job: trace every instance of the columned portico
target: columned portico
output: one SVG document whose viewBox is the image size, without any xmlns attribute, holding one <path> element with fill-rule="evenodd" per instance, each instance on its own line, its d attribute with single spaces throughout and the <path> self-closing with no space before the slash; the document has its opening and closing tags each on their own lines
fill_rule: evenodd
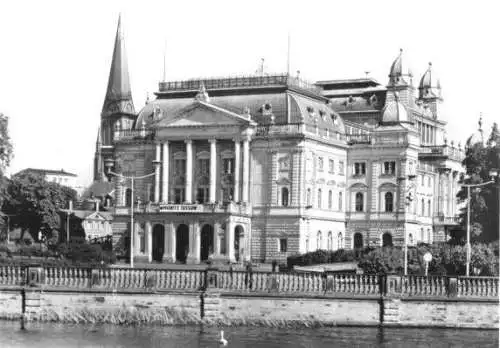
<svg viewBox="0 0 500 348">
<path fill-rule="evenodd" d="M 185 186 L 185 201 L 189 203 L 193 202 L 192 201 L 192 182 L 193 162 L 192 145 L 192 141 L 191 139 L 187 139 L 186 141 L 185 139 L 186 147 L 186 163 Z"/>
<path fill-rule="evenodd" d="M 163 164 L 162 173 L 162 201 L 166 203 L 170 202 L 169 201 L 169 142 L 165 141 L 162 146 L 163 146 L 163 157 L 162 166 Z"/>
<path fill-rule="evenodd" d="M 210 144 L 210 180 L 209 197 L 209 201 L 213 204 L 216 200 L 216 184 L 217 172 L 216 151 L 216 139 L 211 139 L 209 140 Z"/>
</svg>

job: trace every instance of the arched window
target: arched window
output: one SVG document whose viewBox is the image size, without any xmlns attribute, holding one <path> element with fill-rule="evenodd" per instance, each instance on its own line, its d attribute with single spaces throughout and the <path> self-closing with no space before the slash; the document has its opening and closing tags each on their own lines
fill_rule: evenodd
<svg viewBox="0 0 500 348">
<path fill-rule="evenodd" d="M 363 210 L 363 193 L 359 192 L 357 192 L 355 196 L 355 211 L 360 212 L 364 211 Z"/>
<path fill-rule="evenodd" d="M 421 216 L 424 216 L 425 214 L 425 202 L 423 198 L 421 200 Z"/>
<path fill-rule="evenodd" d="M 339 192 L 338 201 L 338 210 L 341 211 L 342 211 L 343 207 L 343 196 L 342 192 Z"/>
<path fill-rule="evenodd" d="M 328 242 L 327 240 L 328 246 L 328 250 L 332 250 L 333 248 L 333 238 L 332 231 L 329 231 L 328 234 Z"/>
<path fill-rule="evenodd" d="M 389 233 L 387 232 L 383 234 L 382 239 L 382 246 L 385 247 L 389 247 L 393 246 L 392 235 Z"/>
<path fill-rule="evenodd" d="M 421 228 L 420 232 L 419 241 L 422 242 L 423 242 L 424 238 L 424 228 Z"/>
<path fill-rule="evenodd" d="M 321 231 L 318 231 L 317 236 L 317 250 L 320 250 L 322 247 L 322 235 Z"/>
<path fill-rule="evenodd" d="M 363 237 L 361 233 L 355 233 L 354 236 L 354 249 L 359 249 L 363 247 Z"/>
<path fill-rule="evenodd" d="M 328 209 L 330 209 L 330 211 L 333 207 L 333 194 L 332 190 L 329 190 L 328 197 Z"/>
<path fill-rule="evenodd" d="M 309 238 L 307 238 L 305 242 L 306 252 L 309 252 Z"/>
<path fill-rule="evenodd" d="M 311 189 L 309 188 L 307 189 L 306 198 L 306 204 L 309 206 L 311 206 Z"/>
<path fill-rule="evenodd" d="M 393 196 L 392 192 L 387 192 L 385 195 L 385 211 L 388 212 L 392 212 L 393 210 Z"/>
<path fill-rule="evenodd" d="M 282 206 L 286 206 L 285 207 L 289 205 L 289 193 L 288 188 L 284 187 L 281 190 L 281 200 Z"/>
<path fill-rule="evenodd" d="M 317 206 L 320 210 L 322 207 L 322 190 L 320 189 L 318 189 L 318 194 L 317 201 L 318 199 Z"/>
<path fill-rule="evenodd" d="M 428 215 L 430 218 L 431 214 L 431 200 L 428 200 L 428 210 L 427 208 L 428 212 Z"/>
<path fill-rule="evenodd" d="M 343 236 L 341 232 L 339 232 L 337 236 L 337 249 L 343 249 Z"/>
<path fill-rule="evenodd" d="M 132 196 L 132 190 L 129 188 L 126 189 L 125 198 L 125 206 L 131 206 Z"/>
<path fill-rule="evenodd" d="M 410 233 L 408 237 L 408 243 L 409 245 L 413 245 L 414 243 L 413 239 L 413 235 Z"/>
</svg>

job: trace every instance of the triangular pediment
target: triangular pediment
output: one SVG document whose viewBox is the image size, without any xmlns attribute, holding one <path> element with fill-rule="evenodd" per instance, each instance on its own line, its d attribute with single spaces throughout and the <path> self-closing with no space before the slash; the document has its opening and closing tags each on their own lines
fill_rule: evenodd
<svg viewBox="0 0 500 348">
<path fill-rule="evenodd" d="M 235 113 L 217 106 L 204 102 L 198 101 L 179 111 L 175 117 L 168 120 L 160 121 L 158 124 L 159 127 L 174 127 L 197 126 L 233 126 L 248 125 L 254 123 L 251 120 Z"/>
<path fill-rule="evenodd" d="M 86 217 L 86 220 L 97 220 L 106 221 L 107 219 L 102 215 L 98 212 L 94 212 Z"/>
</svg>

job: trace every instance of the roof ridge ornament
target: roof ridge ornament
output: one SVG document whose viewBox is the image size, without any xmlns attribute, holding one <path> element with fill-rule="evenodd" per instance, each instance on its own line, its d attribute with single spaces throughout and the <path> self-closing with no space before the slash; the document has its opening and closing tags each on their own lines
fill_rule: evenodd
<svg viewBox="0 0 500 348">
<path fill-rule="evenodd" d="M 210 102 L 210 98 L 207 92 L 203 81 L 201 81 L 199 90 L 195 97 L 195 100 L 204 102 L 208 103 Z"/>
</svg>

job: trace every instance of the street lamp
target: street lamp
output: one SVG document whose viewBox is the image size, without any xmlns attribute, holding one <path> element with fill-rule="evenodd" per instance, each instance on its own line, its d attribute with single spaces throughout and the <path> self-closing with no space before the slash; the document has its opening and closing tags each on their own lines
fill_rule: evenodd
<svg viewBox="0 0 500 348">
<path fill-rule="evenodd" d="M 405 192 L 406 194 L 406 189 L 408 189 L 408 193 L 405 197 L 405 203 L 403 212 L 405 217 L 404 218 L 403 224 L 404 246 L 404 275 L 407 276 L 408 270 L 408 246 L 405 226 L 406 220 L 406 213 L 407 211 L 406 207 L 410 207 L 409 206 L 412 200 L 413 202 L 413 196 L 411 191 L 412 187 L 413 186 L 408 186 L 407 188 L 405 185 Z M 396 179 L 400 182 L 407 179 L 410 181 L 414 179 L 417 176 L 413 175 L 409 175 L 406 177 L 400 177 Z M 399 196 L 401 196 L 401 190 L 397 190 L 399 191 Z M 398 214 L 398 211 L 395 213 Z"/>
<path fill-rule="evenodd" d="M 154 160 L 153 164 L 155 168 L 155 172 L 146 175 L 140 176 L 125 176 L 121 174 L 115 173 L 110 169 L 113 165 L 114 160 L 109 158 L 105 160 L 105 165 L 107 169 L 107 174 L 119 177 L 125 179 L 130 179 L 131 183 L 131 191 L 130 228 L 130 267 L 133 268 L 134 266 L 133 255 L 134 249 L 134 181 L 150 177 L 156 174 L 156 169 L 161 163 L 159 160 Z"/>
<path fill-rule="evenodd" d="M 467 188 L 467 230 L 466 253 L 466 276 L 470 276 L 470 268 L 471 255 L 470 232 L 470 199 L 471 201 L 470 194 L 470 189 L 485 186 L 489 184 L 495 183 L 494 179 L 487 182 L 477 184 L 461 185 Z M 490 177 L 494 178 L 499 176 L 498 170 L 490 170 Z"/>
</svg>

